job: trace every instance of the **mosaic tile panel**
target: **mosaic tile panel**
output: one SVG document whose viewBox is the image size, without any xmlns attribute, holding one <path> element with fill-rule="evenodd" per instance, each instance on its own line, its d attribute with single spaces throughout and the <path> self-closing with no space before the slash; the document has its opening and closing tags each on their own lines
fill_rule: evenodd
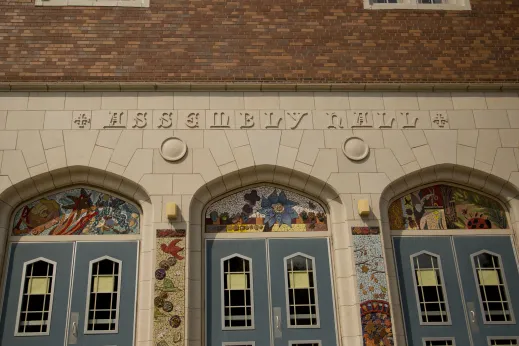
<svg viewBox="0 0 519 346">
<path fill-rule="evenodd" d="M 323 207 L 317 202 L 294 192 L 270 186 L 260 186 L 235 193 L 213 203 L 207 208 L 205 219 L 205 230 L 210 233 L 225 232 L 284 232 L 327 231 L 327 215 Z"/>
<path fill-rule="evenodd" d="M 360 311 L 363 334 L 364 346 L 373 346 L 378 345 L 388 346 L 393 345 L 393 338 L 391 317 L 388 299 L 388 287 L 386 277 L 384 260 L 380 235 L 380 231 L 378 227 L 352 227 L 355 263 L 358 289 L 360 300 Z"/>
<path fill-rule="evenodd" d="M 390 229 L 395 230 L 430 230 L 453 229 L 504 229 L 508 228 L 506 213 L 502 206 L 496 201 L 479 193 L 457 187 L 441 184 L 419 189 L 411 192 L 391 203 L 389 209 Z"/>
<path fill-rule="evenodd" d="M 176 230 L 166 229 L 164 230 L 157 230 L 156 237 L 156 256 L 155 277 L 154 300 L 154 341 L 156 346 L 163 346 L 184 345 L 185 315 L 184 311 L 185 301 L 185 249 L 186 243 L 185 230 Z"/>
<path fill-rule="evenodd" d="M 64 235 L 102 235 L 125 234 L 138 234 L 140 227 L 140 212 L 137 207 L 123 200 L 105 193 L 85 188 L 77 188 L 53 194 L 27 204 L 18 210 L 14 217 L 12 235 L 19 236 Z"/>
</svg>

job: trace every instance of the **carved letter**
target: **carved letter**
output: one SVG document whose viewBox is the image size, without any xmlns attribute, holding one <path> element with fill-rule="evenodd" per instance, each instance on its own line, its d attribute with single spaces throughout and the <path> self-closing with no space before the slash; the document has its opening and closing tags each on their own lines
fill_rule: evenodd
<svg viewBox="0 0 519 346">
<path fill-rule="evenodd" d="M 109 125 L 102 127 L 105 128 L 110 128 L 114 129 L 114 128 L 118 129 L 122 128 L 126 128 L 125 124 L 122 123 L 124 112 L 110 112 L 108 113 L 112 115 L 110 120 Z"/>
<path fill-rule="evenodd" d="M 134 126 L 133 124 L 132 128 L 137 128 L 141 129 L 146 127 L 147 125 L 147 115 L 146 111 L 145 113 L 138 112 L 140 113 L 137 113 L 133 120 L 134 120 Z"/>
<path fill-rule="evenodd" d="M 199 126 L 199 113 L 189 113 L 185 122 L 186 126 L 190 128 L 198 128 Z"/>
<path fill-rule="evenodd" d="M 173 113 L 169 112 L 171 113 L 164 112 L 159 119 L 160 123 L 157 127 L 158 128 L 171 128 L 173 123 L 172 121 L 172 117 Z"/>
<path fill-rule="evenodd" d="M 381 115 L 382 119 L 382 120 L 379 126 L 377 127 L 382 128 L 392 128 L 393 124 L 394 120 L 395 122 L 395 117 L 391 117 L 388 122 L 385 121 L 386 113 L 387 112 L 379 112 L 376 114 Z"/>
<path fill-rule="evenodd" d="M 252 128 L 255 124 L 254 119 L 254 115 L 246 112 L 245 113 L 241 113 L 239 114 L 244 116 L 244 124 L 239 127 L 241 128 Z"/>
<path fill-rule="evenodd" d="M 279 118 L 278 119 L 276 124 L 273 124 L 272 122 L 272 118 L 274 114 L 275 113 L 272 112 L 268 113 L 264 113 L 269 116 L 269 124 L 264 128 L 279 128 L 280 123 L 282 119 L 281 117 Z"/>
<path fill-rule="evenodd" d="M 343 119 L 338 116 L 335 112 L 330 112 L 332 113 L 326 113 L 329 118 L 329 123 L 328 128 L 331 129 L 343 128 L 343 123 L 342 125 Z"/>
<path fill-rule="evenodd" d="M 406 121 L 405 125 L 401 126 L 404 128 L 415 128 L 417 123 L 418 119 L 419 118 L 415 117 L 409 123 L 409 112 L 401 112 L 400 114 L 404 116 L 406 120 Z"/>
<path fill-rule="evenodd" d="M 229 128 L 229 116 L 227 115 L 223 112 L 214 112 L 213 117 L 213 125 L 210 125 L 210 128 Z"/>
<path fill-rule="evenodd" d="M 369 112 L 354 112 L 354 123 L 352 126 L 352 128 L 357 127 L 372 127 L 372 126 L 369 122 L 368 115 L 369 117 Z"/>
<path fill-rule="evenodd" d="M 292 126 L 290 126 L 290 129 L 296 129 L 299 124 L 304 116 L 308 115 L 308 113 L 294 112 L 287 112 L 287 113 L 295 122 L 296 123 Z"/>
</svg>

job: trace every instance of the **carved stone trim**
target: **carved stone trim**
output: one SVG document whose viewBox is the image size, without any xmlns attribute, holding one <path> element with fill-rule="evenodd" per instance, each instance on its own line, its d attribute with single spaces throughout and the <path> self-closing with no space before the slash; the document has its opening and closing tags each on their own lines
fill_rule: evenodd
<svg viewBox="0 0 519 346">
<path fill-rule="evenodd" d="M 338 91 L 411 91 L 415 92 L 424 91 L 430 92 L 439 91 L 443 92 L 454 91 L 519 91 L 519 82 L 515 83 L 405 83 L 319 83 L 312 84 L 284 83 L 264 83 L 260 82 L 244 83 L 189 83 L 181 82 L 161 83 L 145 82 L 141 83 L 135 82 L 116 83 L 112 82 L 68 82 L 60 83 L 28 82 L 26 83 L 0 83 L 0 91 L 24 91 L 28 92 L 57 91 L 134 91 L 241 91 L 245 92 L 249 91 L 290 92 L 299 91 L 306 92 L 319 91 L 323 92 Z"/>
</svg>

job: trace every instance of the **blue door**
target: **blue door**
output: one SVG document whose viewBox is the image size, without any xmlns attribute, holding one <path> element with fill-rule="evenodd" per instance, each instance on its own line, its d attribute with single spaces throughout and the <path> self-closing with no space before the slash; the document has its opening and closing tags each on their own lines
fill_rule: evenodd
<svg viewBox="0 0 519 346">
<path fill-rule="evenodd" d="M 393 237 L 394 248 L 408 345 L 470 345 L 474 346 L 519 345 L 519 332 L 514 311 L 518 299 L 515 292 L 519 292 L 519 273 L 511 239 L 507 236 L 443 236 L 439 237 Z"/>
<path fill-rule="evenodd" d="M 270 331 L 267 262 L 265 240 L 207 240 L 206 245 L 206 266 L 207 298 L 206 302 L 207 330 L 207 346 L 221 346 L 225 343 L 237 343 L 241 345 L 270 346 Z"/>
<path fill-rule="evenodd" d="M 462 299 L 458 281 L 450 237 L 394 237 L 393 241 L 399 281 L 408 345 L 424 345 L 426 340 L 442 339 L 446 340 L 455 339 L 455 345 L 470 345 Z"/>
<path fill-rule="evenodd" d="M 473 336 L 474 346 L 503 345 L 517 345 L 517 343 L 507 343 L 503 340 L 512 340 L 517 342 L 519 335 L 519 328 L 517 324 L 519 309 L 519 277 L 516 260 L 510 237 L 504 236 L 483 236 L 481 237 L 455 237 L 454 242 L 456 255 L 470 323 L 470 328 Z M 495 343 L 498 339 L 500 343 Z"/>
<path fill-rule="evenodd" d="M 274 346 L 307 345 L 333 346 L 337 345 L 333 292 L 331 284 L 331 271 L 327 239 L 268 239 L 272 307 Z"/>
<path fill-rule="evenodd" d="M 326 239 L 259 239 L 255 240 L 206 240 L 206 275 L 207 291 L 206 300 L 207 346 L 225 346 L 229 345 L 252 346 L 287 346 L 310 345 L 337 346 L 328 243 Z"/>
<path fill-rule="evenodd" d="M 73 243 L 40 243 L 36 244 L 24 243 L 16 243 L 10 245 L 10 256 L 7 271 L 0 327 L 0 345 L 21 346 L 63 345 L 65 340 L 71 267 L 73 255 Z"/>
<path fill-rule="evenodd" d="M 138 242 L 112 242 L 108 243 L 92 242 L 64 243 L 16 243 L 11 245 L 0 327 L 0 345 L 17 346 L 53 346 L 70 345 L 93 346 L 133 346 L 136 287 L 137 252 Z"/>
<path fill-rule="evenodd" d="M 77 244 L 72 295 L 70 313 L 69 344 L 73 344 L 72 340 L 77 339 L 76 345 L 87 346 L 118 346 L 133 345 L 136 290 L 136 278 L 138 242 L 132 242 L 79 242 Z"/>
</svg>

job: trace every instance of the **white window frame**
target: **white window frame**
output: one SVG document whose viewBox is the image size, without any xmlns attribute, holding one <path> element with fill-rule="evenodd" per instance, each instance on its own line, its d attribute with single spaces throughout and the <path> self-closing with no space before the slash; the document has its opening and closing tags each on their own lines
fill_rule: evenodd
<svg viewBox="0 0 519 346">
<path fill-rule="evenodd" d="M 39 257 L 29 261 L 24 262 L 24 266 L 23 268 L 20 287 L 18 307 L 16 317 L 14 336 L 37 336 L 50 335 L 52 313 L 54 293 L 55 284 L 56 280 L 57 266 L 57 262 L 51 260 L 43 257 Z M 26 276 L 26 272 L 28 265 L 34 263 L 42 261 L 53 265 L 52 280 L 50 295 L 49 308 L 48 327 L 46 332 L 30 333 L 22 333 L 18 332 L 20 319 L 21 310 L 21 306 L 23 299 L 23 295 L 24 287 Z"/>
<path fill-rule="evenodd" d="M 471 10 L 470 0 L 449 0 L 449 2 L 453 2 L 455 3 L 443 4 L 425 4 L 419 3 L 419 0 L 397 0 L 399 3 L 375 3 L 371 0 L 364 0 L 364 8 L 372 10 L 397 9 L 404 9 L 427 10 Z"/>
<path fill-rule="evenodd" d="M 506 276 L 504 269 L 504 264 L 501 255 L 491 251 L 484 249 L 470 255 L 471 264 L 473 271 L 473 276 L 476 287 L 477 294 L 479 299 L 479 304 L 480 308 L 481 318 L 484 324 L 489 325 L 499 325 L 516 324 L 515 316 L 508 287 Z M 475 257 L 483 253 L 487 253 L 498 258 L 500 266 L 501 274 L 503 279 L 503 283 L 506 295 L 507 295 L 508 309 L 510 311 L 511 321 L 487 321 L 485 316 L 485 312 L 482 299 L 481 293 L 479 287 L 479 280 L 476 269 L 474 261 Z"/>
<path fill-rule="evenodd" d="M 441 262 L 441 256 L 437 254 L 424 250 L 410 255 L 412 275 L 414 288 L 416 305 L 420 318 L 420 325 L 428 326 L 437 325 L 452 325 L 452 321 L 448 301 L 448 297 L 445 286 L 446 284 L 444 279 L 443 270 Z M 416 279 L 416 270 L 414 260 L 414 258 L 419 256 L 425 254 L 435 257 L 437 259 L 439 272 L 441 281 L 442 281 L 441 285 L 442 291 L 444 298 L 447 316 L 447 322 L 423 322 L 421 316 L 421 311 L 418 290 L 418 283 Z M 429 340 L 434 341 L 433 338 Z"/>
<path fill-rule="evenodd" d="M 72 6 L 101 7 L 150 7 L 150 0 L 35 0 L 35 6 Z"/>
<path fill-rule="evenodd" d="M 487 336 L 487 342 L 489 346 L 493 346 L 491 342 L 495 340 L 514 340 L 514 338 L 519 346 L 519 337 L 517 336 Z"/>
<path fill-rule="evenodd" d="M 285 288 L 286 308 L 287 324 L 287 328 L 295 328 L 293 329 L 302 328 L 306 329 L 309 328 L 320 328 L 320 313 L 319 308 L 320 308 L 318 299 L 319 295 L 318 291 L 316 273 L 317 270 L 316 265 L 315 257 L 305 254 L 301 252 L 298 252 L 285 257 L 283 258 L 284 266 Z M 290 311 L 289 294 L 288 270 L 287 263 L 289 259 L 299 256 L 301 256 L 312 261 L 312 271 L 315 294 L 316 317 L 317 321 L 316 325 L 291 325 Z"/>
<path fill-rule="evenodd" d="M 120 309 L 121 286 L 122 278 L 122 274 L 123 262 L 117 259 L 110 256 L 104 256 L 94 259 L 89 262 L 89 269 L 88 278 L 87 295 L 85 311 L 84 320 L 84 334 L 96 335 L 111 334 L 117 334 L 119 331 Z M 114 330 L 88 330 L 89 310 L 91 291 L 90 293 L 92 282 L 92 272 L 93 264 L 101 261 L 106 259 L 115 262 L 119 264 L 118 285 L 117 291 L 116 320 L 116 325 Z"/>
<path fill-rule="evenodd" d="M 452 342 L 452 346 L 456 346 L 455 339 L 454 337 L 424 337 L 426 338 L 422 338 L 423 344 L 423 346 L 426 346 L 426 343 L 429 341 L 450 341 Z"/>
<path fill-rule="evenodd" d="M 242 345 L 246 345 L 255 346 L 255 341 L 239 341 L 237 342 L 224 342 L 223 341 L 222 346 L 229 346 Z"/>
<path fill-rule="evenodd" d="M 221 326 L 223 331 L 240 330 L 251 330 L 255 329 L 255 312 L 254 308 L 255 304 L 254 297 L 253 270 L 253 263 L 252 258 L 236 253 L 233 254 L 220 259 L 220 265 L 221 289 Z M 225 298 L 224 296 L 225 292 L 224 288 L 225 272 L 224 264 L 226 260 L 229 260 L 236 257 L 240 258 L 249 262 L 250 284 L 251 306 L 251 326 L 229 327 L 225 326 Z M 227 343 L 231 346 L 233 344 Z"/>
</svg>

